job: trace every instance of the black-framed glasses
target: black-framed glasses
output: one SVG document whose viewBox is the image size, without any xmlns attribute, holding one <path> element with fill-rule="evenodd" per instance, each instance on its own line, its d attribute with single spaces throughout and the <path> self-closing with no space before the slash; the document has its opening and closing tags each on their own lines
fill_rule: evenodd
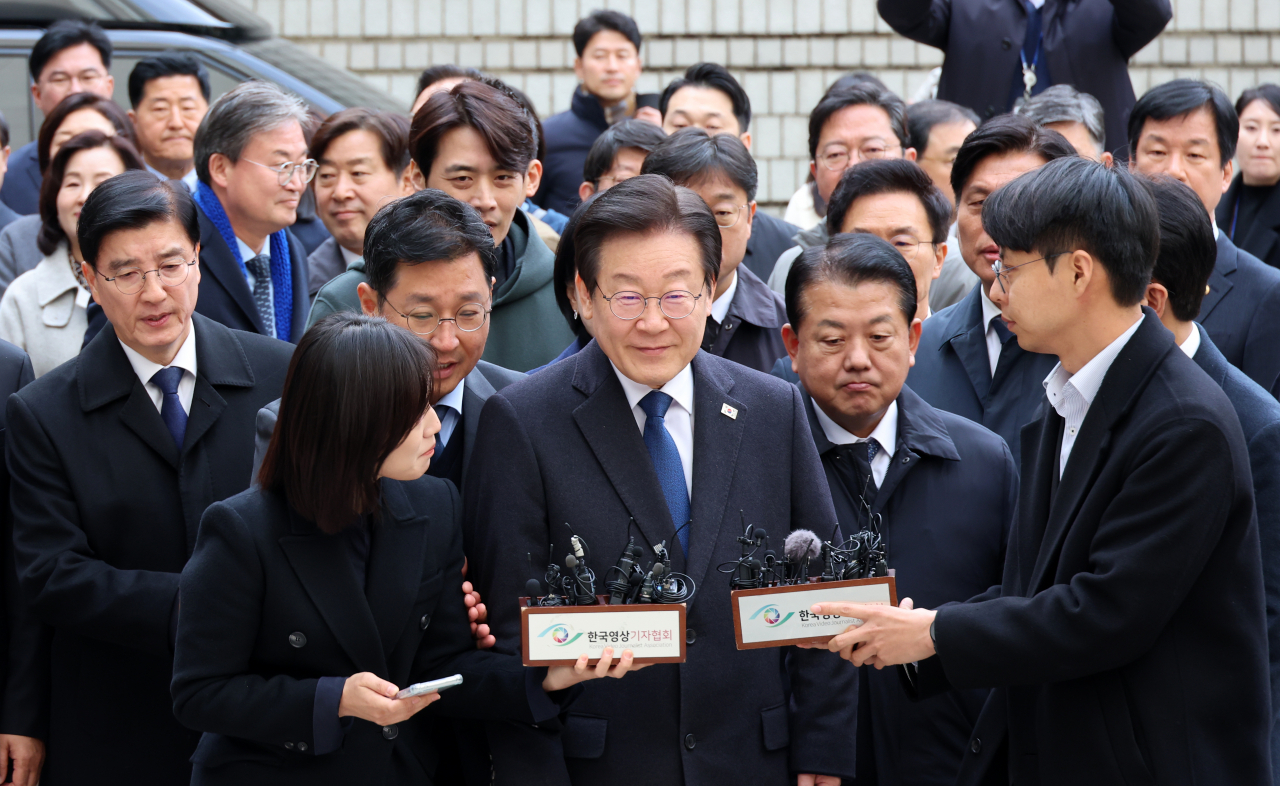
<svg viewBox="0 0 1280 786">
<path fill-rule="evenodd" d="M 657 300 L 662 314 L 670 319 L 682 319 L 688 317 L 693 311 L 702 294 L 695 295 L 691 292 L 684 290 L 673 290 L 658 296 L 647 297 L 638 292 L 620 291 L 611 296 L 605 296 L 601 289 L 601 296 L 609 305 L 611 313 L 617 318 L 630 321 L 640 318 L 645 311 L 649 300 Z"/>
<path fill-rule="evenodd" d="M 426 308 L 417 309 L 408 314 L 402 312 L 384 298 L 384 302 L 396 313 L 405 319 L 410 330 L 419 335 L 431 335 L 443 322 L 453 322 L 457 329 L 464 332 L 474 332 L 482 328 L 491 310 L 479 303 L 468 303 L 458 307 L 454 317 L 440 317 L 431 310 Z"/>
<path fill-rule="evenodd" d="M 112 277 L 108 277 L 95 270 L 95 272 L 105 280 L 113 283 L 121 294 L 128 295 L 136 294 L 144 289 L 146 276 L 154 273 L 162 285 L 166 287 L 173 287 L 181 284 L 186 280 L 190 267 L 196 264 L 198 257 L 194 257 L 190 262 L 174 262 L 166 263 L 155 269 L 146 271 L 134 268 L 125 270 Z"/>
<path fill-rule="evenodd" d="M 1008 293 L 1008 289 L 1011 285 L 1009 277 L 1010 272 L 1017 269 L 1040 261 L 1044 261 L 1070 252 L 1055 252 L 1033 260 L 1012 266 L 1005 266 L 1002 258 L 998 258 L 992 266 L 994 272 L 1003 292 Z"/>
<path fill-rule="evenodd" d="M 314 177 L 319 165 L 314 159 L 306 159 L 300 162 L 287 162 L 277 165 L 268 165 L 245 158 L 246 161 L 276 172 L 279 185 L 284 186 L 289 183 L 297 172 L 302 172 L 302 185 L 306 186 Z"/>
</svg>

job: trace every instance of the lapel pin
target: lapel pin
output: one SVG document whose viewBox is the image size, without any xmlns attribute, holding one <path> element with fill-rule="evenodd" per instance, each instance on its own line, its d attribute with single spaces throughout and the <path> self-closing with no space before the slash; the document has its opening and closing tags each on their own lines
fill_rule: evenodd
<svg viewBox="0 0 1280 786">
<path fill-rule="evenodd" d="M 722 405 L 721 413 L 731 418 L 736 420 L 738 410 L 732 407 L 726 403 Z"/>
</svg>

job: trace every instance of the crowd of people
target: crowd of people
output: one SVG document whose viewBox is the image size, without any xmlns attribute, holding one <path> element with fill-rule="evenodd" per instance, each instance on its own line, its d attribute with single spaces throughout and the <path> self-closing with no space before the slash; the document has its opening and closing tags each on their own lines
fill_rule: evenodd
<svg viewBox="0 0 1280 786">
<path fill-rule="evenodd" d="M 54 23 L 30 53 L 31 94 L 45 117 L 37 139 L 11 154 L 0 120 L 0 392 L 4 392 L 0 772 L 16 784 L 591 784 L 622 778 L 657 784 L 1280 784 L 1280 462 L 1280 85 L 1250 87 L 1234 102 L 1214 83 L 1178 78 L 1137 96 L 1116 71 L 1169 21 L 1165 0 L 1082 4 L 1067 25 L 1030 0 L 1018 21 L 991 20 L 992 51 L 947 46 L 973 19 L 941 24 L 928 2 L 881 0 L 881 15 L 902 34 L 949 50 L 936 97 L 909 104 L 868 73 L 847 74 L 830 86 L 809 115 L 810 176 L 779 218 L 758 209 L 749 94 L 723 65 L 699 62 L 655 95 L 636 94 L 643 40 L 635 21 L 617 11 L 594 11 L 574 28 L 576 89 L 569 110 L 542 120 L 524 93 L 476 69 L 439 64 L 423 72 L 411 116 L 353 106 L 324 118 L 272 83 L 245 81 L 215 99 L 199 58 L 171 51 L 140 59 L 128 77 L 129 112 L 112 102 L 111 41 L 92 22 Z M 519 597 L 568 544 L 565 525 L 591 545 L 590 567 L 602 577 L 628 542 L 670 548 L 672 569 L 695 580 L 682 663 L 638 665 L 627 648 L 547 669 L 522 666 Z M 901 605 L 818 604 L 813 613 L 849 617 L 849 628 L 825 645 L 737 650 L 729 591 L 715 569 L 738 558 L 743 521 L 779 539 L 795 529 L 880 537 Z M 399 700 L 400 688 L 456 673 L 461 686 Z"/>
</svg>

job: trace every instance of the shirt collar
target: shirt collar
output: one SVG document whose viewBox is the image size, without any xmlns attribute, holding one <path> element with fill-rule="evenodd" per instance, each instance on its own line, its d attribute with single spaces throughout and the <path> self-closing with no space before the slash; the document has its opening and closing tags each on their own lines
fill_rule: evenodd
<svg viewBox="0 0 1280 786">
<path fill-rule="evenodd" d="M 168 367 L 177 367 L 196 376 L 197 372 L 197 359 L 195 335 L 196 329 L 195 320 L 189 315 L 189 330 L 186 338 Z M 144 385 L 149 383 L 154 374 L 167 366 L 162 366 L 144 357 L 131 347 L 120 341 L 122 347 L 135 373 Z"/>
<path fill-rule="evenodd" d="M 898 405 L 896 399 L 889 406 L 868 439 L 875 439 L 886 454 L 891 457 L 896 451 L 896 443 L 898 428 Z M 828 416 L 814 400 L 814 413 L 828 441 L 835 445 L 845 445 L 866 441 L 843 428 Z"/>
<path fill-rule="evenodd" d="M 349 268 L 351 264 L 362 259 L 362 255 L 350 251 L 334 241 L 338 248 L 345 268 Z"/>
<path fill-rule="evenodd" d="M 693 381 L 691 364 L 687 364 L 680 372 L 660 388 L 661 392 L 670 395 L 675 403 L 683 408 L 691 415 L 693 414 Z M 647 385 L 636 382 L 625 376 L 610 360 L 611 365 L 618 379 L 622 386 L 630 408 L 634 409 L 639 403 L 641 399 L 654 389 Z"/>
<path fill-rule="evenodd" d="M 1084 401 L 1086 406 L 1091 405 L 1110 367 L 1116 358 L 1142 323 L 1144 317 L 1140 316 L 1134 324 L 1095 356 L 1073 375 L 1068 373 L 1062 366 L 1061 362 L 1057 363 L 1043 384 L 1051 402 L 1057 410 L 1057 404 L 1061 399 L 1065 386 L 1069 383 Z"/>
<path fill-rule="evenodd" d="M 1201 338 L 1198 326 L 1193 324 L 1190 332 L 1186 340 L 1179 345 L 1180 349 L 1190 358 L 1194 358 L 1201 344 Z"/>
<path fill-rule="evenodd" d="M 246 262 L 257 256 L 246 243 L 237 236 L 236 239 L 238 250 L 241 256 L 242 260 Z M 270 237 L 264 242 L 260 254 L 270 258 L 270 245 L 271 247 Z"/>
<path fill-rule="evenodd" d="M 1220 235 L 1220 231 L 1216 222 L 1216 218 L 1213 211 L 1210 211 L 1211 224 L 1214 232 L 1215 241 L 1219 239 Z"/>
<path fill-rule="evenodd" d="M 1001 314 L 1001 310 L 989 297 L 987 293 L 980 283 L 977 286 L 979 290 L 982 307 L 984 332 L 990 329 L 991 320 Z"/>
<path fill-rule="evenodd" d="M 730 308 L 734 296 L 737 290 L 740 277 L 736 270 L 732 281 L 724 294 L 714 300 L 711 307 L 711 316 L 719 324 L 723 324 Z"/>
<path fill-rule="evenodd" d="M 465 376 L 452 391 L 439 399 L 435 405 L 436 407 L 443 406 L 449 407 L 455 411 L 460 415 L 462 410 L 465 382 Z"/>
</svg>

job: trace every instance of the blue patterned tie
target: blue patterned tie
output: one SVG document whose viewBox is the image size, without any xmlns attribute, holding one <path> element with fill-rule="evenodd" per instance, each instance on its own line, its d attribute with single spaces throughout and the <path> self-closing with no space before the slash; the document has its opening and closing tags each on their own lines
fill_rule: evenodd
<svg viewBox="0 0 1280 786">
<path fill-rule="evenodd" d="M 653 462 L 655 470 L 684 554 L 688 556 L 689 528 L 685 524 L 689 522 L 690 504 L 682 461 L 674 441 L 665 426 L 665 416 L 673 400 L 671 396 L 660 391 L 651 391 L 638 403 L 647 416 L 644 428 L 643 439 Z"/>
<path fill-rule="evenodd" d="M 259 254 L 246 261 L 245 265 L 249 272 L 253 274 L 255 278 L 253 290 L 253 297 L 264 326 L 264 335 L 276 337 L 274 322 L 275 312 L 271 292 L 271 280 L 270 257 L 264 254 Z"/>
<path fill-rule="evenodd" d="M 163 392 L 161 418 L 171 434 L 180 452 L 182 448 L 188 416 L 180 401 L 177 391 L 184 372 L 180 367 L 170 367 L 162 369 L 154 374 L 150 381 Z"/>
</svg>

